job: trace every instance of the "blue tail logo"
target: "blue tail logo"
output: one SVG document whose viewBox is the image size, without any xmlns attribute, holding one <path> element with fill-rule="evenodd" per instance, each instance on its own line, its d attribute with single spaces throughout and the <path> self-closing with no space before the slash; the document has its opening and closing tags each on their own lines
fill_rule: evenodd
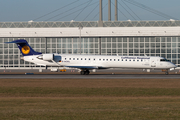
<svg viewBox="0 0 180 120">
<path fill-rule="evenodd" d="M 42 53 L 34 51 L 30 46 L 26 40 L 22 39 L 18 40 L 15 40 L 11 42 L 4 42 L 7 43 L 16 43 L 21 52 L 23 56 L 36 55 L 42 54 Z"/>
</svg>

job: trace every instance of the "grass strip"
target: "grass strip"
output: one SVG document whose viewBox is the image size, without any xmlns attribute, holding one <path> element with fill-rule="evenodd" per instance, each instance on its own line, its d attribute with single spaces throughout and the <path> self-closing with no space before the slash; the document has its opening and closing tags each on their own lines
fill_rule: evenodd
<svg viewBox="0 0 180 120">
<path fill-rule="evenodd" d="M 34 87 L 36 88 L 30 87 L 0 87 L 0 96 L 3 97 L 92 97 L 94 96 L 98 97 L 102 96 L 111 97 L 148 97 L 159 96 L 157 97 L 164 96 L 180 96 L 180 88 L 56 88 Z"/>
<path fill-rule="evenodd" d="M 29 120 L 30 119 L 37 120 L 41 119 L 46 120 L 52 119 L 71 120 L 77 120 L 81 119 L 86 120 L 95 120 L 100 119 L 98 120 L 121 119 L 126 119 L 137 120 L 141 119 L 152 120 L 152 119 L 157 120 L 161 119 L 165 120 L 174 119 L 180 119 L 180 98 L 160 97 L 156 98 L 154 97 L 150 98 L 144 97 L 137 98 L 129 97 L 122 98 L 116 97 L 89 97 L 69 98 L 65 97 L 61 98 L 27 98 L 6 98 L 0 99 L 0 119 L 7 120 L 12 119 L 25 119 Z"/>
</svg>

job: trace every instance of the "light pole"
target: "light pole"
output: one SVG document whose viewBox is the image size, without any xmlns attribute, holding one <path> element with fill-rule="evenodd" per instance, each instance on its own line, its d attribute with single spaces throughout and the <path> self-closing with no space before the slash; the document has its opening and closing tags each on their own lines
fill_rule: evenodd
<svg viewBox="0 0 180 120">
<path fill-rule="evenodd" d="M 80 24 L 79 26 L 80 34 L 79 38 L 80 50 L 79 51 L 81 55 L 81 31 L 83 28 L 84 27 Z"/>
<path fill-rule="evenodd" d="M 115 21 L 118 21 L 118 10 L 117 12 L 118 8 L 117 0 L 115 0 Z"/>
</svg>

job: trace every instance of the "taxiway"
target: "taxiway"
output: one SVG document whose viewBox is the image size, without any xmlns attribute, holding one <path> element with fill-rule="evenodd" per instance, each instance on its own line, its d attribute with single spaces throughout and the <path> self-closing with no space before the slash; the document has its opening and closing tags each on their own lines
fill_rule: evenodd
<svg viewBox="0 0 180 120">
<path fill-rule="evenodd" d="M 4 78 L 9 79 L 18 79 L 16 78 L 21 79 L 138 79 L 136 78 L 143 79 L 180 79 L 180 75 L 178 74 L 172 74 L 168 75 L 160 74 L 123 74 L 125 75 L 121 74 L 93 74 L 87 75 L 71 74 L 53 74 L 55 75 L 49 74 L 35 74 L 29 75 L 17 74 L 19 75 L 13 74 L 1 74 L 0 77 L 0 79 Z"/>
</svg>

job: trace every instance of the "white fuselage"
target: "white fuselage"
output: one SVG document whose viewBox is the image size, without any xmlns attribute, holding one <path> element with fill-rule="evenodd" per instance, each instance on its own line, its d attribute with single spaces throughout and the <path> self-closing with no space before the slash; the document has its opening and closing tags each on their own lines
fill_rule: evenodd
<svg viewBox="0 0 180 120">
<path fill-rule="evenodd" d="M 81 55 L 65 54 L 41 54 L 43 55 L 24 56 L 23 60 L 34 63 L 38 65 L 49 66 L 53 66 L 66 67 L 70 66 L 76 68 L 81 68 L 76 66 L 87 66 L 85 67 L 92 66 L 97 69 L 106 68 L 126 68 L 145 69 L 167 69 L 174 68 L 177 66 L 172 63 L 168 61 L 165 61 L 166 59 L 162 57 L 158 57 L 142 56 L 114 56 L 96 55 Z M 44 58 L 44 61 L 42 56 L 47 56 Z M 52 56 L 53 55 L 53 58 L 48 56 Z"/>
</svg>

